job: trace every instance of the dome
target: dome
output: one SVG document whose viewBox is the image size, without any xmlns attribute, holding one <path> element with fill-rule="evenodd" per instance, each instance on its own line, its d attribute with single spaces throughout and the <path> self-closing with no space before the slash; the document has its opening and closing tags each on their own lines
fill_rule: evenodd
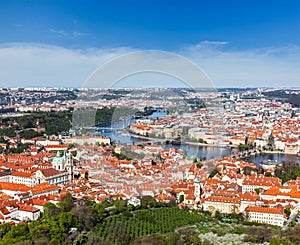
<svg viewBox="0 0 300 245">
<path fill-rule="evenodd" d="M 64 157 L 60 157 L 60 154 L 58 150 L 57 153 L 56 157 L 53 158 L 52 163 L 55 164 L 60 164 L 65 162 L 65 157 L 63 156 Z"/>
</svg>

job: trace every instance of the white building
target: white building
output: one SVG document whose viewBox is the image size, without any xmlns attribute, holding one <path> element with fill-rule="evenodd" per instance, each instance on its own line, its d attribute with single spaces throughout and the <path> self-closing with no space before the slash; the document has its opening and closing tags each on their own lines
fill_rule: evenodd
<svg viewBox="0 0 300 245">
<path fill-rule="evenodd" d="M 92 144 L 96 144 L 97 142 L 101 144 L 102 143 L 110 145 L 111 142 L 109 137 L 101 136 L 76 136 L 74 137 L 66 137 L 62 139 L 63 143 L 68 144 L 73 144 L 84 145 L 85 143 Z"/>
<path fill-rule="evenodd" d="M 235 197 L 226 197 L 214 196 L 210 196 L 206 198 L 204 198 L 201 200 L 202 206 L 204 211 L 209 211 L 213 213 L 214 212 L 218 210 L 219 211 L 222 213 L 226 214 L 235 213 L 239 213 L 240 211 L 240 199 Z"/>
<path fill-rule="evenodd" d="M 264 223 L 272 225 L 281 226 L 282 228 L 284 221 L 284 215 L 282 211 L 280 209 L 276 208 L 262 207 L 252 206 L 248 206 L 245 210 L 247 220 L 253 222 Z"/>
<path fill-rule="evenodd" d="M 16 220 L 23 221 L 27 221 L 36 220 L 40 217 L 41 211 L 37 208 L 36 208 L 31 205 L 25 205 L 18 204 L 18 210 L 11 212 L 11 218 L 18 219 Z"/>
<path fill-rule="evenodd" d="M 135 196 L 131 197 L 128 201 L 128 205 L 133 205 L 135 207 L 141 205 L 141 200 Z"/>
</svg>

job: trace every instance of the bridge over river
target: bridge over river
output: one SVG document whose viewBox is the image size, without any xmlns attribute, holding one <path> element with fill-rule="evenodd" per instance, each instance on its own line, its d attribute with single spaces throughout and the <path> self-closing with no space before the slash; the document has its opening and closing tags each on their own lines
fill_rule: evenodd
<svg viewBox="0 0 300 245">
<path fill-rule="evenodd" d="M 131 137 L 143 140 L 144 141 L 139 144 L 169 144 L 180 145 L 182 141 L 174 139 L 170 138 L 165 139 L 159 138 L 152 138 L 145 136 L 138 135 L 131 133 L 128 134 L 131 136 Z"/>
<path fill-rule="evenodd" d="M 263 150 L 259 148 L 253 148 L 255 149 L 244 150 L 246 151 L 241 151 L 233 153 L 228 157 L 230 157 L 238 159 L 248 158 L 257 156 L 263 153 Z"/>
</svg>

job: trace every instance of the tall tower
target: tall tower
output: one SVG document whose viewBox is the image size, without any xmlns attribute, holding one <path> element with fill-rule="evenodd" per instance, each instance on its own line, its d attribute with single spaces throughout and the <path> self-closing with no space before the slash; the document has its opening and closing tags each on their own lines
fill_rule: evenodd
<svg viewBox="0 0 300 245">
<path fill-rule="evenodd" d="M 71 152 L 68 152 L 66 156 L 65 165 L 65 170 L 68 171 L 69 177 L 70 178 L 68 178 L 71 183 L 72 181 L 74 176 L 74 172 L 72 171 L 74 171 L 73 160 L 73 156 Z"/>
<path fill-rule="evenodd" d="M 197 177 L 194 182 L 194 188 L 195 186 L 194 193 L 195 196 L 197 198 L 195 199 L 196 203 L 200 202 L 201 189 L 201 185 L 199 180 L 198 177 Z"/>
</svg>

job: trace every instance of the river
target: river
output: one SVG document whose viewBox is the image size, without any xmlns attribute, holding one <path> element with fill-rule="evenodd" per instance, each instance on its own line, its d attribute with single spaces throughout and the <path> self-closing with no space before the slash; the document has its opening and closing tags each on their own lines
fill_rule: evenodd
<svg viewBox="0 0 300 245">
<path fill-rule="evenodd" d="M 163 144 L 162 146 L 166 149 L 173 147 L 186 151 L 188 156 L 193 157 L 204 157 L 208 160 L 215 158 L 219 158 L 230 155 L 232 151 L 228 148 L 224 148 L 204 146 L 184 145 L 169 145 Z M 138 144 L 144 141 L 138 138 L 132 137 L 124 130 L 118 130 L 102 129 L 100 126 L 97 131 L 93 134 L 99 135 L 106 136 L 110 137 L 112 141 L 118 142 L 122 144 Z M 271 159 L 279 162 L 288 161 L 294 161 L 300 164 L 300 158 L 295 155 L 277 154 L 264 154 L 244 160 L 255 163 L 258 165 L 265 160 Z M 116 129 L 122 128 L 126 128 L 129 124 L 134 122 L 137 119 L 128 120 L 113 122 L 109 127 Z M 153 119 L 160 118 L 166 115 L 166 111 L 156 111 L 146 118 Z"/>
</svg>

